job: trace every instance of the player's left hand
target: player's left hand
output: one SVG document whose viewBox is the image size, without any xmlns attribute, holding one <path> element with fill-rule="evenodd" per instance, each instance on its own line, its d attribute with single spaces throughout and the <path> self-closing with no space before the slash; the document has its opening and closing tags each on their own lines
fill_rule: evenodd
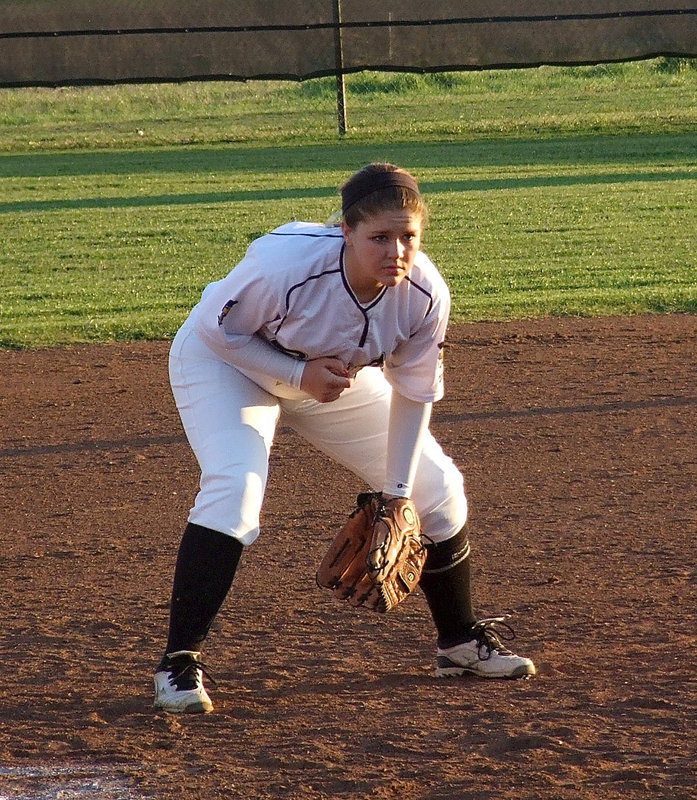
<svg viewBox="0 0 697 800">
<path fill-rule="evenodd" d="M 420 521 L 415 506 L 410 499 L 397 497 L 388 499 L 380 493 L 366 493 L 359 495 L 356 508 L 337 535 L 323 559 L 317 573 L 317 582 L 322 587 L 330 589 L 338 599 L 344 599 L 354 606 L 364 606 L 381 613 L 391 610 L 409 595 L 418 584 L 427 554 L 422 539 Z"/>
</svg>

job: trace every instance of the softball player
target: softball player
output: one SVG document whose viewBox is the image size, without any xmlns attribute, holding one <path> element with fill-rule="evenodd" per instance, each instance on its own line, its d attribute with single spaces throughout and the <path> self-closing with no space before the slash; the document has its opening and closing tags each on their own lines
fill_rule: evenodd
<svg viewBox="0 0 697 800">
<path fill-rule="evenodd" d="M 466 672 L 484 677 L 515 678 L 535 674 L 534 663 L 507 650 L 495 628 L 501 619 L 476 620 L 470 593 L 470 550 L 465 527 L 467 508 L 462 476 L 428 430 L 432 404 L 443 396 L 442 353 L 450 305 L 446 283 L 420 247 L 426 209 L 414 177 L 391 164 L 370 164 L 353 175 L 341 188 L 343 221 L 337 227 L 295 222 L 282 226 L 252 243 L 242 261 L 223 279 L 209 285 L 172 342 L 169 378 L 182 423 L 201 470 L 200 486 L 178 552 L 171 600 L 169 634 L 164 656 L 155 673 L 155 706 L 170 712 L 208 712 L 213 708 L 203 684 L 202 644 L 229 590 L 242 553 L 259 535 L 259 515 L 266 485 L 269 453 L 279 420 L 384 495 L 412 498 L 419 512 L 429 552 L 421 582 L 437 631 L 436 676 L 460 675 Z"/>
</svg>

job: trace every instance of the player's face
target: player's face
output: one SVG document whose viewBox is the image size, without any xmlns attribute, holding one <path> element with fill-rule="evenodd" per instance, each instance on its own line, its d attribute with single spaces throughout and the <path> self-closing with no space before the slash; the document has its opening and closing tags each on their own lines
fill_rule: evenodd
<svg viewBox="0 0 697 800">
<path fill-rule="evenodd" d="M 348 281 L 360 301 L 367 302 L 378 294 L 383 286 L 392 287 L 399 285 L 411 269 L 420 247 L 423 224 L 421 216 L 407 210 L 386 210 L 351 227 L 343 223 L 342 227 L 346 244 L 344 264 Z"/>
</svg>

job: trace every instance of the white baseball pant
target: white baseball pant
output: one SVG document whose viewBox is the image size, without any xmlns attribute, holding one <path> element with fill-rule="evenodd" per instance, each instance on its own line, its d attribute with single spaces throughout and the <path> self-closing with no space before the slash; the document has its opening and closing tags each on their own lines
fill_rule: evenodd
<svg viewBox="0 0 697 800">
<path fill-rule="evenodd" d="M 332 459 L 352 471 L 377 492 L 385 479 L 385 461 L 391 388 L 380 369 L 371 366 L 360 370 L 351 387 L 332 403 L 320 403 L 312 399 L 288 400 L 268 393 L 235 368 L 219 359 L 186 325 L 174 339 L 170 353 L 169 366 L 171 386 L 183 426 L 201 470 L 200 488 L 188 518 L 191 522 L 235 537 L 248 546 L 259 536 L 259 518 L 267 480 L 269 455 L 278 422 L 287 425 Z M 468 512 L 461 474 L 428 430 L 424 437 L 412 498 L 420 515 L 424 534 L 437 543 L 453 536 L 464 526 Z"/>
</svg>

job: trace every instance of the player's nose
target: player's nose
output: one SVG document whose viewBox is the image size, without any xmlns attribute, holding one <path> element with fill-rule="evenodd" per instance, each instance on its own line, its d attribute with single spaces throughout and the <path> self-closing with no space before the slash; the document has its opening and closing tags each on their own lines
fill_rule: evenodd
<svg viewBox="0 0 697 800">
<path fill-rule="evenodd" d="M 399 239 L 390 242 L 389 253 L 390 257 L 396 259 L 400 259 L 403 257 L 405 249 L 403 245 Z"/>
</svg>

